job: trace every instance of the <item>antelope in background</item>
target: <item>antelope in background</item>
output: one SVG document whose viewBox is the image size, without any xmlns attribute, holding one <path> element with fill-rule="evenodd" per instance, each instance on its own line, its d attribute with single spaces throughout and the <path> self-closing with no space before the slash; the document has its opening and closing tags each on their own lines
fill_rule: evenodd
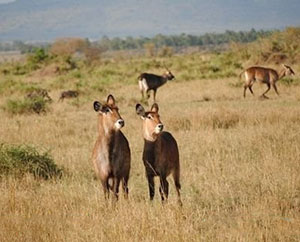
<svg viewBox="0 0 300 242">
<path fill-rule="evenodd" d="M 246 91 L 248 87 L 253 96 L 254 94 L 252 88 L 252 86 L 256 80 L 267 85 L 267 89 L 261 96 L 261 97 L 268 98 L 268 97 L 264 95 L 270 90 L 271 86 L 273 87 L 277 95 L 279 95 L 276 85 L 276 82 L 280 79 L 284 77 L 284 76 L 295 75 L 295 74 L 291 67 L 282 64 L 283 68 L 282 70 L 278 72 L 274 69 L 257 66 L 254 66 L 247 69 L 242 72 L 239 76 L 240 78 L 244 74 L 245 78 L 244 91 L 244 99 L 246 96 Z"/>
<path fill-rule="evenodd" d="M 139 87 L 142 95 L 142 99 L 144 99 L 144 92 L 146 92 L 147 97 L 147 101 L 150 97 L 150 90 L 153 90 L 153 96 L 154 104 L 156 101 L 156 93 L 158 88 L 163 85 L 169 80 L 171 80 L 175 78 L 175 77 L 171 72 L 171 71 L 166 68 L 167 70 L 163 75 L 159 75 L 148 73 L 144 73 L 140 74 L 138 78 L 139 82 Z"/>
<path fill-rule="evenodd" d="M 163 125 L 160 120 L 160 117 L 158 113 L 159 109 L 157 104 L 155 102 L 152 106 L 150 111 L 146 112 L 144 108 L 141 104 L 136 104 L 136 113 L 141 117 L 143 124 L 143 131 L 144 143 L 143 158 L 149 189 L 150 200 L 153 200 L 155 192 L 154 183 L 154 177 L 158 175 L 160 180 L 160 184 L 159 191 L 161 196 L 162 202 L 168 198 L 169 186 L 167 178 L 172 173 L 178 197 L 178 201 L 181 206 L 182 204 L 180 197 L 180 172 L 179 153 L 177 143 L 173 136 L 168 132 L 163 132 Z"/>
<path fill-rule="evenodd" d="M 78 97 L 79 93 L 78 91 L 70 90 L 66 91 L 63 91 L 60 96 L 59 101 L 63 101 L 65 97 L 66 98 L 74 98 Z"/>
<path fill-rule="evenodd" d="M 94 166 L 96 173 L 100 179 L 103 187 L 105 198 L 109 198 L 109 189 L 111 189 L 115 196 L 116 200 L 118 199 L 119 185 L 122 180 L 122 184 L 125 198 L 128 198 L 128 182 L 130 170 L 130 165 L 131 155 L 128 141 L 120 129 L 124 126 L 124 121 L 120 115 L 113 96 L 109 95 L 105 104 L 101 104 L 98 100 L 94 102 L 94 110 L 99 113 L 98 118 L 98 129 L 99 135 L 95 144 L 92 156 Z"/>
<path fill-rule="evenodd" d="M 41 98 L 49 102 L 52 102 L 52 98 L 49 95 L 47 90 L 45 89 L 37 89 L 27 94 L 27 98 L 33 99 L 40 98 Z"/>
</svg>

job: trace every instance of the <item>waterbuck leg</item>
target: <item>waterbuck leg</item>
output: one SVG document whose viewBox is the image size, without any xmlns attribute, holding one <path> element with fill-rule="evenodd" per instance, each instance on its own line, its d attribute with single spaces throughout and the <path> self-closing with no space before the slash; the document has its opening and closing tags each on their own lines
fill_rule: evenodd
<svg viewBox="0 0 300 242">
<path fill-rule="evenodd" d="M 120 183 L 120 179 L 115 177 L 114 179 L 113 177 L 113 190 L 115 197 L 116 200 L 118 200 L 119 187 Z"/>
<path fill-rule="evenodd" d="M 147 99 L 151 98 L 150 97 L 150 92 L 149 88 L 146 92 Z"/>
<path fill-rule="evenodd" d="M 141 90 L 142 98 L 143 101 L 144 99 L 144 92 L 145 91 Z"/>
<path fill-rule="evenodd" d="M 142 101 L 144 98 L 144 91 L 143 84 L 141 80 L 139 80 L 139 86 L 142 96 Z"/>
<path fill-rule="evenodd" d="M 248 87 L 247 85 L 244 85 L 244 94 L 243 95 L 245 99 L 246 96 L 246 91 Z"/>
<path fill-rule="evenodd" d="M 267 87 L 268 87 L 266 91 L 262 94 L 262 97 L 268 98 L 264 95 L 270 90 L 270 85 L 271 84 L 267 83 Z"/>
<path fill-rule="evenodd" d="M 123 184 L 122 182 L 123 187 L 124 197 L 126 199 L 128 199 L 128 191 L 129 193 L 128 186 L 128 177 L 124 177 L 123 180 Z"/>
<path fill-rule="evenodd" d="M 168 182 L 165 177 L 160 177 L 160 187 L 159 189 L 162 201 L 166 200 L 165 199 L 167 200 L 168 198 L 168 194 L 169 186 Z"/>
<path fill-rule="evenodd" d="M 272 85 L 277 95 L 279 96 L 279 94 L 275 83 L 273 84 Z"/>
<path fill-rule="evenodd" d="M 102 182 L 102 183 L 104 194 L 105 199 L 108 199 L 109 197 L 109 185 L 108 178 L 103 181 Z"/>
<path fill-rule="evenodd" d="M 253 96 L 254 96 L 253 89 L 252 91 L 252 86 L 253 85 L 249 86 L 249 89 Z"/>
<path fill-rule="evenodd" d="M 154 179 L 154 177 L 150 175 L 147 175 L 149 190 L 150 201 L 151 200 L 153 200 L 155 192 Z"/>
<path fill-rule="evenodd" d="M 150 100 L 150 90 L 148 88 L 147 92 L 146 90 L 147 102 L 148 105 L 149 107 L 151 102 L 149 102 Z"/>
<path fill-rule="evenodd" d="M 178 202 L 181 207 L 182 205 L 181 197 L 180 193 L 181 185 L 179 179 L 179 170 L 177 170 L 173 173 L 173 177 L 177 193 L 178 198 Z"/>
<path fill-rule="evenodd" d="M 156 101 L 156 95 L 157 89 L 154 89 L 153 92 L 153 98 L 155 104 Z"/>
</svg>

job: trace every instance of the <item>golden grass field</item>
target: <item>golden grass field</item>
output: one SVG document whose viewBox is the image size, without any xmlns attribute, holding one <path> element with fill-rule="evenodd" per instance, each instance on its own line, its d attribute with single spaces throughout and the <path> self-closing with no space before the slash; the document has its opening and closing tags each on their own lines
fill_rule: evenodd
<svg viewBox="0 0 300 242">
<path fill-rule="evenodd" d="M 258 97 L 266 87 L 258 84 L 254 85 L 255 98 L 248 93 L 246 99 L 242 98 L 243 88 L 234 87 L 229 83 L 236 83 L 237 79 L 219 79 L 217 80 L 196 80 L 187 82 L 173 81 L 160 88 L 157 95 L 161 118 L 166 130 L 171 132 L 178 142 L 181 162 L 181 178 L 183 207 L 178 207 L 174 185 L 170 176 L 170 194 L 168 203 L 162 206 L 158 190 L 158 181 L 156 180 L 156 195 L 152 204 L 148 198 L 148 187 L 141 158 L 143 146 L 141 122 L 135 111 L 135 105 L 140 99 L 138 85 L 115 85 L 106 93 L 97 94 L 97 92 L 85 97 L 80 106 L 73 105 L 74 100 L 66 100 L 62 103 L 57 102 L 59 91 L 51 91 L 50 94 L 54 99 L 50 112 L 44 115 L 9 115 L 1 109 L 0 141 L 11 144 L 28 144 L 36 146 L 43 150 L 49 150 L 56 163 L 67 170 L 62 179 L 54 181 L 36 180 L 29 175 L 19 179 L 9 177 L 0 181 L 0 241 L 165 241 L 300 241 L 300 86 L 285 86 L 278 83 L 280 97 L 276 96 L 274 90 L 269 91 L 270 100 L 260 100 Z M 91 158 L 92 150 L 97 137 L 97 115 L 92 108 L 93 101 L 97 99 L 103 102 L 110 93 L 114 95 L 125 123 L 123 130 L 129 141 L 132 155 L 132 165 L 129 183 L 129 201 L 124 200 L 122 194 L 116 205 L 105 201 L 100 181 L 95 179 Z M 1 95 L 0 104 L 4 104 L 7 97 Z"/>
</svg>

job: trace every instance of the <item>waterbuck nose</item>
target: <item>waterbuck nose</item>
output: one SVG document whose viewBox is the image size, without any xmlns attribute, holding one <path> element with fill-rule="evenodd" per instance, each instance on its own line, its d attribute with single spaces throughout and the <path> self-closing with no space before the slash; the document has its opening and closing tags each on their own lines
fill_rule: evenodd
<svg viewBox="0 0 300 242">
<path fill-rule="evenodd" d="M 163 124 L 158 124 L 157 126 L 160 130 L 161 132 L 163 129 Z"/>
<path fill-rule="evenodd" d="M 124 120 L 120 119 L 119 118 L 118 123 L 121 127 L 123 127 L 125 123 Z"/>
</svg>

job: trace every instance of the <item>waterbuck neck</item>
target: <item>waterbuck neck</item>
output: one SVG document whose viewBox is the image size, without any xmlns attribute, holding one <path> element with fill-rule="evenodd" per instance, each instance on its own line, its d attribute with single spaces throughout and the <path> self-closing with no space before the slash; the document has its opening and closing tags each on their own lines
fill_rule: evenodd
<svg viewBox="0 0 300 242">
<path fill-rule="evenodd" d="M 102 117 L 99 117 L 98 122 L 98 128 L 99 136 L 106 137 L 107 137 L 111 136 L 114 132 L 115 131 L 114 129 L 110 127 L 104 122 Z"/>
<path fill-rule="evenodd" d="M 162 78 L 162 84 L 166 83 L 168 80 L 168 76 L 167 75 L 163 75 Z"/>
<path fill-rule="evenodd" d="M 143 136 L 145 141 L 151 142 L 155 142 L 159 134 L 157 134 L 154 132 L 150 133 L 148 129 L 145 127 L 143 127 Z"/>
<path fill-rule="evenodd" d="M 286 73 L 285 69 L 284 69 L 280 71 L 278 75 L 278 79 L 279 79 L 283 78 L 286 74 L 284 73 Z"/>
</svg>

